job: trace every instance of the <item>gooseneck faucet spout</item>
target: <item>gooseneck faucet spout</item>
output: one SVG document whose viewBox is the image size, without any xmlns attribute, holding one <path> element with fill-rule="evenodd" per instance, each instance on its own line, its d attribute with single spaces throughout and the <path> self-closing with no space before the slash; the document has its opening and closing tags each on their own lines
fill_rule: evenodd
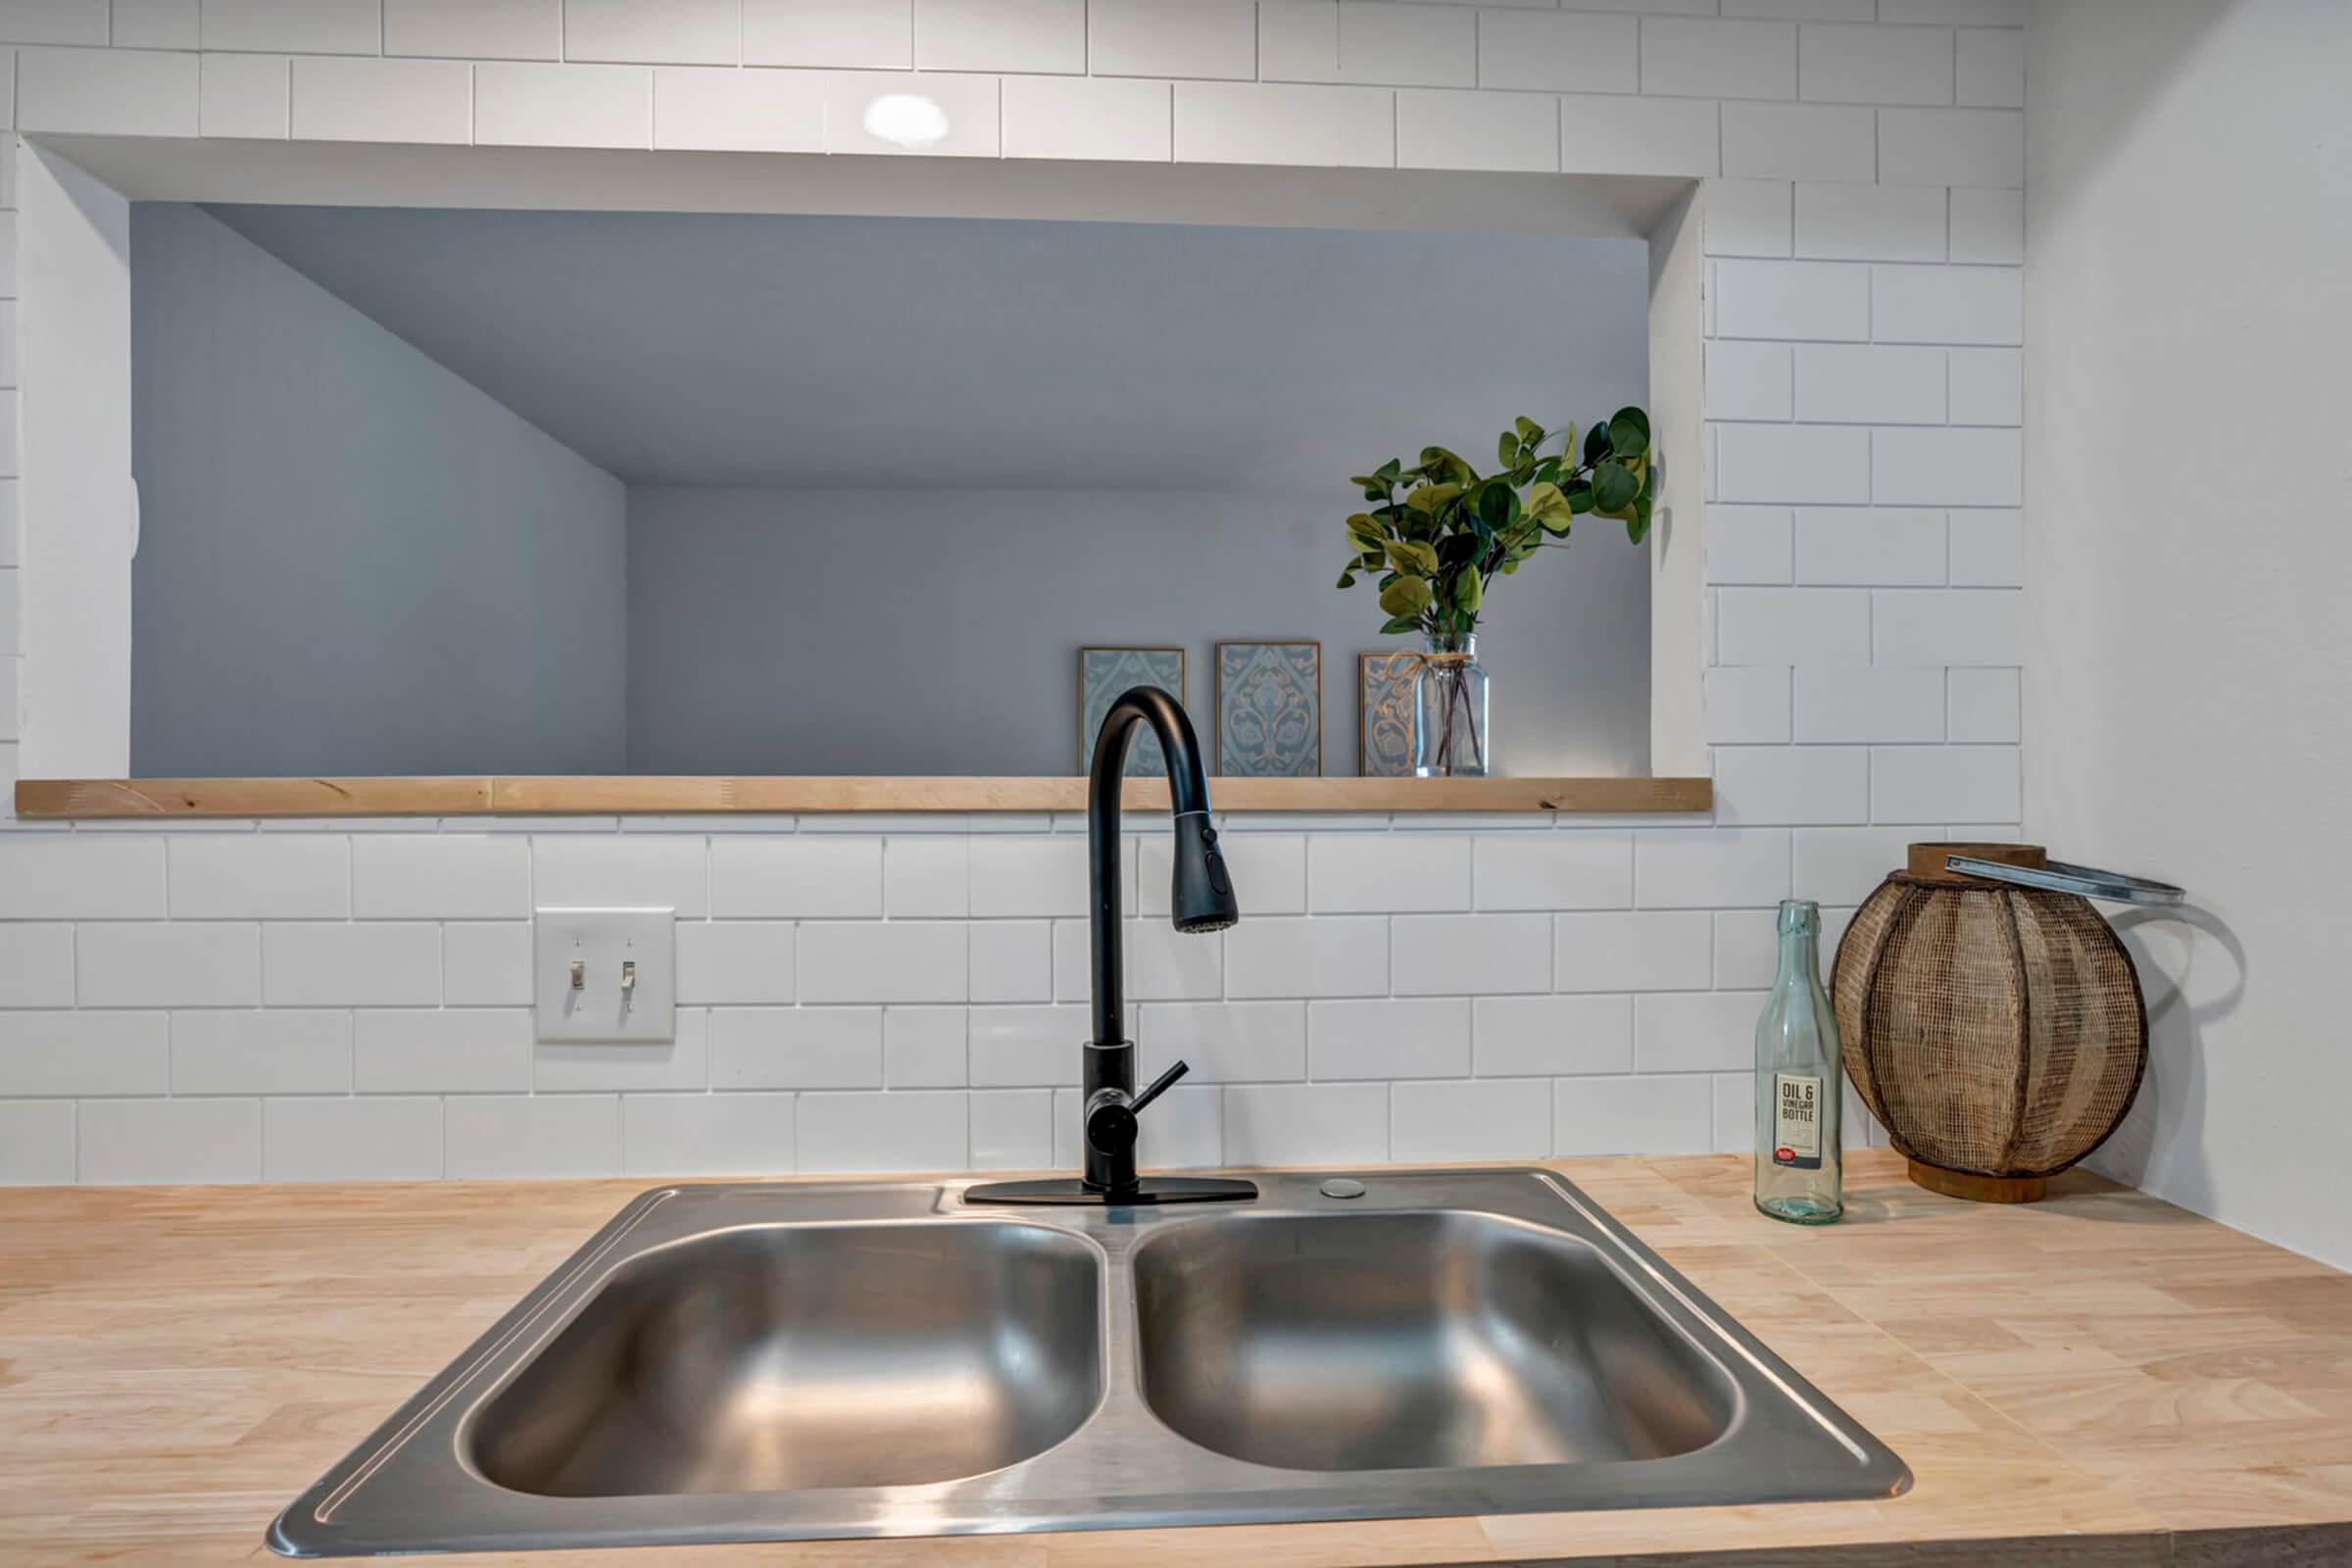
<svg viewBox="0 0 2352 1568">
<path fill-rule="evenodd" d="M 1093 1035 L 1083 1049 L 1080 1108 L 1085 1170 L 1082 1179 L 986 1184 L 966 1190 L 966 1203 L 1148 1203 L 1250 1199 L 1256 1195 L 1252 1183 L 1217 1178 L 1139 1178 L 1135 1153 L 1140 1112 L 1189 1069 L 1180 1059 L 1139 1095 L 1135 1089 L 1135 1047 L 1125 1030 L 1120 858 L 1121 787 L 1128 751 L 1138 724 L 1151 725 L 1168 771 L 1174 839 L 1170 916 L 1179 933 L 1220 932 L 1239 921 L 1239 907 L 1211 819 L 1206 776 L 1194 728 L 1181 706 L 1161 689 L 1136 686 L 1113 701 L 1098 733 L 1092 759 L 1088 800 Z"/>
</svg>

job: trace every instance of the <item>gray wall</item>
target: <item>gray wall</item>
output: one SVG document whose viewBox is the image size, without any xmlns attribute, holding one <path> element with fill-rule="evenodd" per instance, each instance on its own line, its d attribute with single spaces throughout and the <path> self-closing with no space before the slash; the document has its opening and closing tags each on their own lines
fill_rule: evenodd
<svg viewBox="0 0 2352 1568">
<path fill-rule="evenodd" d="M 1368 585 L 1337 593 L 1348 500 L 1345 484 L 1301 496 L 1178 492 L 701 489 L 629 488 L 629 767 L 636 772 L 1031 774 L 1077 770 L 1077 649 L 1083 644 L 1186 646 L 1190 710 L 1205 739 L 1213 724 L 1216 639 L 1319 639 L 1323 643 L 1326 773 L 1355 773 L 1355 654 L 1409 643 L 1375 635 L 1383 616 Z M 1647 559 L 1613 522 L 1579 527 L 1570 552 L 1542 554 L 1495 588 L 1480 651 L 1492 673 L 1497 771 L 1637 775 L 1647 771 Z"/>
<path fill-rule="evenodd" d="M 142 775 L 617 771 L 624 763 L 624 489 L 618 481 L 208 215 L 186 205 L 141 204 L 132 211 L 134 468 L 142 499 L 142 536 L 133 575 L 132 769 Z"/>
</svg>

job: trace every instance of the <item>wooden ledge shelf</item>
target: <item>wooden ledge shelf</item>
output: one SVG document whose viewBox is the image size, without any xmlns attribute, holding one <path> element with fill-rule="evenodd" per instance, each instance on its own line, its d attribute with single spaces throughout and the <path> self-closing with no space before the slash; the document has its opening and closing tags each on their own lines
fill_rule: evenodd
<svg viewBox="0 0 2352 1568">
<path fill-rule="evenodd" d="M 482 776 L 474 777 L 141 779 L 24 779 L 16 786 L 16 814 L 26 819 L 518 814 L 1077 811 L 1085 808 L 1086 779 L 1075 777 L 821 776 Z M 1510 777 L 1441 779 L 1337 777 L 1295 779 L 1212 778 L 1211 801 L 1220 811 L 1697 812 L 1713 806 L 1710 779 Z M 1125 783 L 1124 804 L 1139 810 L 1167 809 L 1165 782 L 1136 778 Z"/>
</svg>

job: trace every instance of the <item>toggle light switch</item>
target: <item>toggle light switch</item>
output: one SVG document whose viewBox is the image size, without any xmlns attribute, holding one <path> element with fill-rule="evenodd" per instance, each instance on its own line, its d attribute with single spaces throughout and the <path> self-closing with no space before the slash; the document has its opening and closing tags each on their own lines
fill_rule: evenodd
<svg viewBox="0 0 2352 1568">
<path fill-rule="evenodd" d="M 541 908 L 534 912 L 534 957 L 536 1035 L 542 1041 L 667 1042 L 675 1037 L 675 958 L 674 910 L 667 908 Z"/>
</svg>

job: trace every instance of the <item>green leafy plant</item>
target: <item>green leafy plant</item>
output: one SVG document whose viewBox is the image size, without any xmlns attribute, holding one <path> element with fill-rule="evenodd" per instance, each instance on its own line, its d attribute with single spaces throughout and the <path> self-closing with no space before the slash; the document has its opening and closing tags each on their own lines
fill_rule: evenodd
<svg viewBox="0 0 2352 1568">
<path fill-rule="evenodd" d="M 1498 471 L 1483 476 L 1453 451 L 1424 447 L 1417 466 L 1407 468 L 1396 458 L 1352 480 L 1372 507 L 1346 519 L 1351 559 L 1336 584 L 1345 591 L 1375 572 L 1380 604 L 1389 616 L 1381 631 L 1392 634 L 1418 632 L 1443 643 L 1468 636 L 1477 624 L 1494 577 L 1514 572 L 1541 548 L 1564 548 L 1575 519 L 1588 514 L 1622 521 L 1630 541 L 1638 545 L 1646 538 L 1659 480 L 1648 418 L 1640 408 L 1627 407 L 1586 432 L 1580 453 L 1574 426 L 1551 432 L 1523 416 L 1497 441 Z"/>
</svg>

